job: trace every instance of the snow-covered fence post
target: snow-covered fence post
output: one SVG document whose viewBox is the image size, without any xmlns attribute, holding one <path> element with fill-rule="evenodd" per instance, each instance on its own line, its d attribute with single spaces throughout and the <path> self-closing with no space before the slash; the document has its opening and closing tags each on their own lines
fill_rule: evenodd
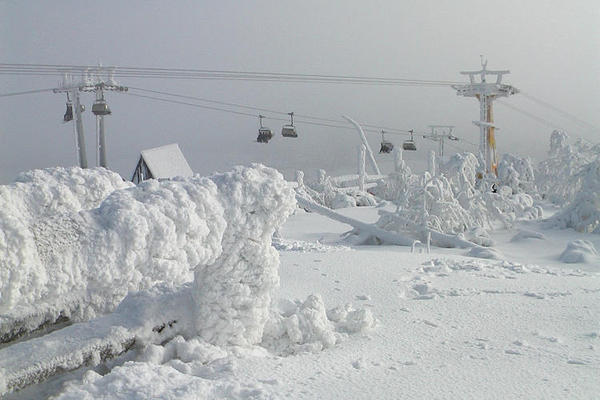
<svg viewBox="0 0 600 400">
<path fill-rule="evenodd" d="M 323 169 L 319 169 L 318 174 L 318 183 L 321 184 L 325 184 L 327 177 L 326 171 Z"/>
<path fill-rule="evenodd" d="M 366 156 L 366 147 L 362 144 L 358 146 L 358 182 L 359 190 L 364 191 L 365 177 L 366 171 L 365 173 L 366 168 L 365 166 Z"/>
<path fill-rule="evenodd" d="M 402 149 L 397 147 L 395 147 L 393 152 L 394 156 L 394 168 L 395 172 L 400 172 L 402 168 L 402 164 L 403 158 Z"/>
<path fill-rule="evenodd" d="M 436 176 L 435 153 L 433 150 L 429 152 L 428 165 L 428 171 L 430 172 L 431 176 Z"/>
<path fill-rule="evenodd" d="M 304 172 L 300 170 L 297 170 L 296 173 L 296 181 L 298 185 L 298 188 L 303 188 L 304 186 Z"/>
<path fill-rule="evenodd" d="M 427 232 L 427 253 L 429 254 L 431 250 L 431 232 Z"/>
</svg>

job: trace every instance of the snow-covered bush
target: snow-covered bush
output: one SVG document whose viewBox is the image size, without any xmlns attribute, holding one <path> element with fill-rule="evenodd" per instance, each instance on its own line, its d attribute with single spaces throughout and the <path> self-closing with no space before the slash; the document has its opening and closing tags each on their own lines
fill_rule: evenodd
<svg viewBox="0 0 600 400">
<path fill-rule="evenodd" d="M 418 176 L 413 174 L 409 166 L 405 162 L 404 160 L 400 160 L 399 164 L 394 172 L 390 172 L 387 178 L 379 180 L 374 188 L 369 191 L 379 198 L 397 203 L 399 199 L 404 199 L 409 189 L 412 185 L 416 184 L 418 180 Z"/>
<path fill-rule="evenodd" d="M 481 169 L 479 161 L 472 153 L 454 154 L 447 163 L 441 165 L 440 172 L 433 177 L 427 172 L 422 175 L 414 175 L 404 169 L 378 186 L 379 192 L 397 196 L 393 200 L 397 207 L 396 213 L 380 211 L 380 218 L 376 225 L 382 229 L 398 232 L 409 232 L 421 240 L 425 240 L 425 233 L 429 230 L 447 234 L 459 234 L 478 231 L 477 235 L 464 235 L 468 239 L 472 239 L 479 244 L 492 244 L 484 229 L 493 229 L 498 223 L 508 227 L 517 219 L 535 219 L 541 217 L 541 208 L 535 206 L 531 195 L 519 192 L 533 182 L 533 170 L 529 161 L 510 156 L 505 163 L 505 170 L 511 170 L 515 175 L 514 180 L 515 188 L 518 193 L 514 194 L 512 189 L 501 190 L 496 194 L 490 190 L 495 177 L 478 177 L 477 171 Z M 525 184 L 521 184 L 521 175 Z"/>
<path fill-rule="evenodd" d="M 591 233 L 600 233 L 600 159 L 586 165 L 582 169 L 575 177 L 581 182 L 581 187 L 574 200 L 559 212 L 553 216 L 550 220 L 554 225 L 560 228 L 572 228 L 580 232 Z"/>
<path fill-rule="evenodd" d="M 367 192 L 352 188 L 347 188 L 337 187 L 335 181 L 323 170 L 319 170 L 319 177 L 317 181 L 304 184 L 304 173 L 301 171 L 297 171 L 296 179 L 298 184 L 296 190 L 302 196 L 326 207 L 333 209 L 361 206 L 372 206 L 377 204 L 375 197 L 371 194 Z"/>
<path fill-rule="evenodd" d="M 558 205 L 563 205 L 574 200 L 582 185 L 581 176 L 580 172 L 584 166 L 592 162 L 600 156 L 600 146 L 594 146 L 580 139 L 574 145 L 567 145 L 568 136 L 566 132 L 560 130 L 556 130 L 552 132 L 550 140 L 549 158 L 539 163 L 535 172 L 536 178 L 536 182 L 540 195 L 544 198 Z"/>
<path fill-rule="evenodd" d="M 535 194 L 537 191 L 535 184 L 534 168 L 532 162 L 529 158 L 521 158 L 515 155 L 505 153 L 498 165 L 498 179 L 500 185 L 507 186 L 512 189 L 512 194 L 522 193 Z"/>
</svg>

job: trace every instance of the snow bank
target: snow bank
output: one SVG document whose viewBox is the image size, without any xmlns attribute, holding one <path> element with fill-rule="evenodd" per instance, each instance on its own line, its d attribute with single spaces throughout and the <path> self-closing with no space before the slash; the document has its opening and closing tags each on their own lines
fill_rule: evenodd
<svg viewBox="0 0 600 400">
<path fill-rule="evenodd" d="M 371 312 L 365 309 L 356 310 L 350 305 L 339 307 L 326 311 L 322 298 L 318 295 L 311 295 L 303 302 L 282 301 L 280 305 L 281 313 L 274 313 L 266 326 L 261 345 L 274 352 L 281 355 L 287 355 L 305 352 L 317 352 L 333 346 L 342 340 L 345 334 L 361 332 L 366 332 L 375 326 L 375 320 Z"/>
<path fill-rule="evenodd" d="M 562 253 L 559 258 L 562 262 L 567 263 L 590 263 L 598 261 L 598 253 L 594 246 L 591 242 L 584 240 L 576 240 L 568 243 L 566 249 Z"/>
<path fill-rule="evenodd" d="M 71 310 L 73 318 L 85 318 L 113 309 L 128 292 L 149 288 L 160 282 L 179 284 L 191 280 L 194 268 L 198 267 L 196 299 L 198 303 L 197 316 L 202 325 L 201 332 L 218 332 L 228 339 L 227 324 L 235 325 L 235 332 L 243 331 L 240 336 L 256 343 L 262 335 L 261 327 L 266 317 L 270 291 L 277 283 L 277 252 L 270 247 L 270 235 L 295 207 L 293 193 L 278 172 L 260 165 L 245 168 L 238 167 L 232 173 L 216 175 L 211 179 L 198 177 L 165 181 L 150 180 L 138 186 L 114 191 L 94 210 L 68 210 L 32 218 L 25 218 L 13 212 L 12 217 L 22 222 L 14 232 L 10 219 L 2 218 L 3 229 L 0 238 L 0 247 L 7 256 L 0 259 L 0 313 L 31 309 Z M 36 201 L 30 199 L 31 208 L 36 210 Z M 90 176 L 105 172 L 89 170 Z"/>
</svg>

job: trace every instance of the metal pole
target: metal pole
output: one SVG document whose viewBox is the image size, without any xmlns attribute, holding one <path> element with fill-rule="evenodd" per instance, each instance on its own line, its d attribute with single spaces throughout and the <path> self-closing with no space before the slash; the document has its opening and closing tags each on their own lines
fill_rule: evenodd
<svg viewBox="0 0 600 400">
<path fill-rule="evenodd" d="M 81 112 L 81 106 L 79 92 L 77 87 L 73 91 L 73 96 L 75 100 L 76 121 L 77 139 L 77 143 L 79 155 L 79 162 L 81 168 L 88 168 L 88 164 L 87 160 L 85 142 Z"/>
<path fill-rule="evenodd" d="M 104 116 L 100 115 L 99 118 L 99 163 L 101 167 L 107 168 L 106 151 L 105 131 Z"/>
</svg>

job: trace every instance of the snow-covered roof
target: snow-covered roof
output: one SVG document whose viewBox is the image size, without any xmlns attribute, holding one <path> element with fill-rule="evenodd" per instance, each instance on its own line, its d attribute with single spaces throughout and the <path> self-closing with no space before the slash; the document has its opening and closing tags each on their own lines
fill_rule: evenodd
<svg viewBox="0 0 600 400">
<path fill-rule="evenodd" d="M 177 176 L 189 177 L 193 175 L 193 172 L 181 151 L 177 143 L 166 145 L 141 151 L 141 156 L 144 160 L 153 177 L 157 179 L 164 178 L 171 178 Z"/>
</svg>

